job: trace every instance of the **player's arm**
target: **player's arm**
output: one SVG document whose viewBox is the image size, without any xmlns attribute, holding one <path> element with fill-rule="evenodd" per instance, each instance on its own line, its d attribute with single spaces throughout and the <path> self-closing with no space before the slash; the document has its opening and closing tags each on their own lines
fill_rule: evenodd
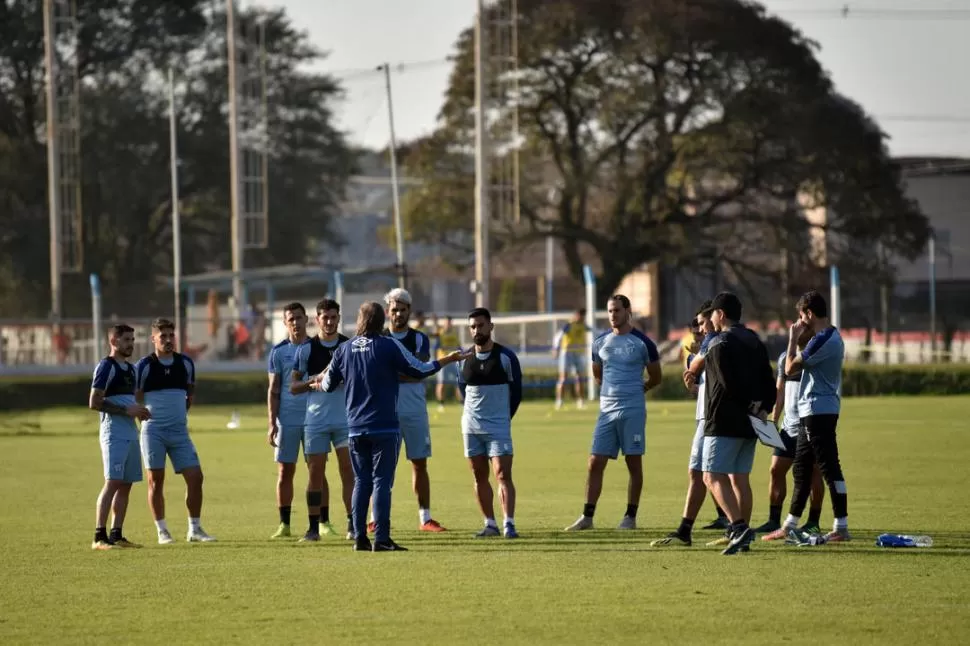
<svg viewBox="0 0 970 646">
<path fill-rule="evenodd" d="M 510 378 L 509 386 L 510 406 L 510 419 L 514 417 L 522 401 L 523 389 L 523 383 L 521 367 L 520 363 L 517 357 L 513 352 L 509 351 L 507 354 L 509 362 Z"/>
<path fill-rule="evenodd" d="M 785 381 L 783 376 L 779 376 L 776 380 L 776 395 L 772 418 L 776 426 L 781 419 L 784 408 L 785 388 Z"/>
<path fill-rule="evenodd" d="M 427 336 L 418 333 L 418 342 L 415 354 L 414 355 L 420 362 L 429 362 L 431 357 L 430 352 L 430 341 Z M 402 383 L 416 383 L 422 381 L 422 379 L 413 377 L 406 374 L 399 374 L 399 381 Z"/>
<path fill-rule="evenodd" d="M 689 390 L 696 385 L 698 378 L 704 371 L 706 360 L 704 355 L 700 354 L 694 356 L 684 373 L 683 378 L 685 386 Z"/>
<path fill-rule="evenodd" d="M 643 387 L 645 392 L 657 387 L 662 383 L 662 366 L 658 350 L 652 341 L 647 341 L 645 348 L 645 365 L 647 373 L 647 378 Z"/>
<path fill-rule="evenodd" d="M 391 354 L 394 366 L 398 373 L 420 380 L 435 374 L 444 366 L 458 361 L 461 353 L 455 352 L 439 360 L 428 362 L 421 361 L 407 350 L 398 340 L 388 336 L 393 343 Z"/>
<path fill-rule="evenodd" d="M 569 324 L 567 323 L 557 332 L 553 340 L 552 347 L 553 354 L 556 356 L 560 355 L 562 341 L 569 328 Z"/>
<path fill-rule="evenodd" d="M 148 364 L 143 359 L 138 362 L 135 367 L 136 376 L 135 397 L 137 403 L 144 404 L 145 398 L 144 393 L 145 381 L 147 377 L 148 369 Z"/>
<path fill-rule="evenodd" d="M 808 344 L 802 352 L 798 354 L 797 347 L 792 348 L 792 343 L 789 344 L 789 358 L 795 373 L 800 368 L 810 368 L 819 364 L 837 355 L 840 349 L 838 343 L 831 342 L 832 336 L 825 337 L 815 336 L 810 340 Z M 793 358 L 791 353 L 794 349 L 795 356 Z"/>
<path fill-rule="evenodd" d="M 183 356 L 183 362 L 184 362 L 187 374 L 186 395 L 186 409 L 187 411 L 191 409 L 194 400 L 195 386 L 195 371 L 194 362 L 187 357 Z"/>
<path fill-rule="evenodd" d="M 93 410 L 111 415 L 129 415 L 129 407 L 114 404 L 105 400 L 105 391 L 97 388 L 92 388 L 89 397 L 89 408 Z"/>
<path fill-rule="evenodd" d="M 345 379 L 341 367 L 345 353 L 344 351 L 346 344 L 339 346 L 333 355 L 331 360 L 320 381 L 318 387 L 320 391 L 330 393 L 335 391 Z"/>
<path fill-rule="evenodd" d="M 594 339 L 591 350 L 591 357 L 593 376 L 597 385 L 602 385 L 603 368 L 601 359 L 599 356 L 599 344 Z"/>
<path fill-rule="evenodd" d="M 463 403 L 466 399 L 467 384 L 464 379 L 463 374 L 463 365 L 460 361 L 457 365 L 457 387 L 460 393 Z"/>
<path fill-rule="evenodd" d="M 314 389 L 314 383 L 319 383 L 322 378 L 322 374 L 315 377 L 304 378 L 308 371 L 309 349 L 309 344 L 304 344 L 298 348 L 295 358 L 295 364 L 290 377 L 289 390 L 291 394 L 296 395 L 302 394 L 310 391 Z"/>
</svg>

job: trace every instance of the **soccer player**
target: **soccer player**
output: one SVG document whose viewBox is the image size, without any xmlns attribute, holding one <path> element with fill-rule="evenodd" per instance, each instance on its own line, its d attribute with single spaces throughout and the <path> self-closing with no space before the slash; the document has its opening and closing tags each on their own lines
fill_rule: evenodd
<svg viewBox="0 0 970 646">
<path fill-rule="evenodd" d="M 267 396 L 269 420 L 267 443 L 275 448 L 274 458 L 278 466 L 276 493 L 280 524 L 271 538 L 276 539 L 290 537 L 291 508 L 294 495 L 294 479 L 300 447 L 303 437 L 307 398 L 305 393 L 293 393 L 290 384 L 298 349 L 307 343 L 307 316 L 304 306 L 296 301 L 283 307 L 283 318 L 288 337 L 274 346 L 269 353 L 268 362 L 269 383 Z"/>
<path fill-rule="evenodd" d="M 400 428 L 397 410 L 400 373 L 416 378 L 425 378 L 440 370 L 442 366 L 454 363 L 467 357 L 458 350 L 433 363 L 421 362 L 395 339 L 384 335 L 385 313 L 380 303 L 370 302 L 361 305 L 357 320 L 356 337 L 338 346 L 318 386 L 324 392 L 334 392 L 341 384 L 346 383 L 345 401 L 351 454 L 355 477 L 352 504 L 355 545 L 357 551 L 400 551 L 405 549 L 390 539 L 390 517 L 391 491 L 400 444 Z M 376 528 L 373 546 L 367 537 L 366 516 L 372 494 L 374 499 Z"/>
<path fill-rule="evenodd" d="M 783 352 L 778 361 L 776 381 L 777 396 L 772 420 L 777 426 L 784 417 L 780 435 L 785 444 L 785 449 L 774 449 L 769 475 L 769 520 L 754 531 L 763 534 L 774 532 L 781 527 L 781 513 L 786 493 L 786 479 L 794 459 L 798 435 L 801 425 L 798 413 L 798 392 L 801 375 L 800 369 L 790 376 L 784 374 L 787 352 Z M 824 489 L 821 473 L 817 466 L 814 468 L 811 495 L 811 504 L 808 521 L 799 530 L 805 533 L 820 533 L 819 526 Z M 806 329 L 798 340 L 798 351 L 802 352 L 813 334 Z"/>
<path fill-rule="evenodd" d="M 586 502 L 581 517 L 564 531 L 576 531 L 592 529 L 596 504 L 601 494 L 604 472 L 609 460 L 616 459 L 621 449 L 629 472 L 628 501 L 626 512 L 617 529 L 631 530 L 636 528 L 636 519 L 643 483 L 642 457 L 645 452 L 645 428 L 646 420 L 645 393 L 661 383 L 662 375 L 659 353 L 653 341 L 632 326 L 632 314 L 630 300 L 624 295 L 613 295 L 608 302 L 608 314 L 611 331 L 597 338 L 592 345 L 593 376 L 600 387 L 600 412 L 594 431 L 586 487 Z M 643 381 L 644 367 L 647 372 L 647 381 Z"/>
<path fill-rule="evenodd" d="M 141 546 L 129 541 L 123 536 L 122 527 L 126 515 L 132 484 L 143 480 L 139 455 L 138 430 L 135 420 L 146 420 L 150 415 L 147 408 L 135 401 L 135 369 L 127 360 L 132 356 L 134 345 L 134 328 L 121 324 L 112 327 L 108 334 L 110 354 L 99 362 L 94 372 L 89 399 L 89 408 L 100 413 L 100 440 L 104 467 L 105 483 L 97 499 L 95 536 L 91 547 L 96 550 L 106 550 L 114 547 L 136 548 Z M 111 533 L 109 537 L 106 527 L 109 507 L 113 513 Z"/>
<path fill-rule="evenodd" d="M 460 344 L 460 338 L 457 332 L 453 327 L 452 317 L 446 316 L 443 325 L 436 332 L 436 356 L 439 360 L 458 349 Z M 453 367 L 449 367 L 438 372 L 436 379 L 436 398 L 438 402 L 438 410 L 443 412 L 445 399 L 445 384 L 454 384 L 456 397 L 460 403 L 461 395 L 457 385 L 457 370 Z"/>
<path fill-rule="evenodd" d="M 290 382 L 290 391 L 297 394 L 309 392 L 305 416 L 303 445 L 309 473 L 306 493 L 309 527 L 301 542 L 318 542 L 321 534 L 333 535 L 337 533 L 330 522 L 329 507 L 329 487 L 326 477 L 326 461 L 332 445 L 336 457 L 341 480 L 344 506 L 348 521 L 348 537 L 352 539 L 350 523 L 351 498 L 354 481 L 353 470 L 350 458 L 344 388 L 339 388 L 332 392 L 319 391 L 319 378 L 327 368 L 337 348 L 350 339 L 339 333 L 340 305 L 332 299 L 324 299 L 316 305 L 316 317 L 319 334 L 298 348 Z M 309 376 L 309 380 L 303 381 L 305 375 Z"/>
<path fill-rule="evenodd" d="M 189 527 L 186 540 L 190 542 L 210 542 L 216 540 L 203 530 L 200 521 L 203 498 L 203 475 L 196 449 L 189 435 L 186 417 L 194 396 L 195 368 L 191 359 L 174 351 L 175 327 L 171 321 L 160 317 L 152 323 L 152 336 L 155 352 L 139 360 L 135 367 L 136 375 L 136 400 L 146 405 L 151 417 L 141 425 L 141 439 L 143 458 L 148 471 L 149 505 L 157 528 L 159 545 L 174 543 L 165 519 L 165 503 L 163 491 L 166 457 L 170 457 L 175 473 L 183 475 L 186 485 L 186 504 L 189 516 Z"/>
<path fill-rule="evenodd" d="M 429 421 L 426 397 L 426 387 L 422 380 L 401 374 L 400 379 L 398 403 L 398 417 L 407 459 L 412 465 L 412 487 L 418 503 L 419 531 L 442 532 L 446 529 L 432 518 L 430 507 L 430 484 L 427 463 L 432 453 Z M 431 349 L 430 339 L 425 333 L 409 326 L 412 298 L 407 290 L 396 288 L 385 294 L 384 301 L 389 325 L 385 333 L 397 340 L 420 361 L 426 362 L 430 359 Z"/>
<path fill-rule="evenodd" d="M 585 358 L 587 350 L 587 334 L 589 330 L 585 323 L 586 309 L 579 309 L 574 314 L 572 320 L 566 323 L 553 340 L 554 352 L 558 358 L 559 372 L 556 388 L 556 409 L 561 409 L 563 400 L 563 390 L 570 373 L 574 376 L 573 388 L 578 408 L 583 408 L 584 402 L 582 391 L 582 381 L 586 375 Z"/>
<path fill-rule="evenodd" d="M 499 531 L 494 517 L 493 491 L 489 481 L 490 465 L 496 476 L 504 516 L 503 532 L 506 539 L 518 538 L 514 520 L 516 491 L 512 478 L 513 449 L 511 435 L 511 422 L 522 400 L 522 373 L 518 359 L 513 351 L 494 342 L 491 337 L 493 326 L 490 313 L 486 308 L 475 308 L 468 314 L 469 326 L 474 342 L 474 355 L 459 363 L 459 387 L 462 391 L 464 404 L 461 424 L 466 457 L 469 461 L 475 480 L 475 489 L 485 525 L 477 537 L 499 536 Z"/>
<path fill-rule="evenodd" d="M 687 387 L 697 395 L 695 411 L 695 432 L 692 443 L 688 467 L 689 482 L 683 517 L 678 529 L 665 537 L 652 542 L 652 546 L 657 547 L 673 545 L 688 546 L 692 545 L 692 532 L 695 521 L 707 493 L 707 487 L 704 482 L 702 461 L 705 421 L 705 390 L 703 370 L 695 381 L 691 379 Z M 711 301 L 704 301 L 692 324 L 691 332 L 695 339 L 703 337 L 698 346 L 689 346 L 694 351 L 686 357 L 685 368 L 689 371 L 696 361 L 699 365 L 703 360 L 710 343 L 717 335 L 710 320 L 711 312 Z M 713 525 L 722 519 L 723 513 L 718 506 L 718 520 Z M 723 526 L 709 526 L 704 529 L 714 529 L 726 527 L 727 523 Z M 712 544 L 721 544 L 717 540 Z"/>
<path fill-rule="evenodd" d="M 742 304 L 737 295 L 723 291 L 713 299 L 711 321 L 718 334 L 709 344 L 705 361 L 705 432 L 702 461 L 705 483 L 732 522 L 728 530 L 729 543 L 722 554 L 731 555 L 747 550 L 754 538 L 754 532 L 749 526 L 752 504 L 750 477 L 757 441 L 750 416 L 755 415 L 765 420 L 776 399 L 775 383 L 767 351 L 759 336 L 741 324 Z"/>
<path fill-rule="evenodd" d="M 799 383 L 798 412 L 801 422 L 793 466 L 794 490 L 788 516 L 780 529 L 763 537 L 767 541 L 787 536 L 789 531 L 795 529 L 809 497 L 814 465 L 817 463 L 828 486 L 835 519 L 833 530 L 825 536 L 826 542 L 843 542 L 851 540 L 847 519 L 847 490 L 839 459 L 836 430 L 841 404 L 841 380 L 844 358 L 844 345 L 838 330 L 830 323 L 827 304 L 823 296 L 815 291 L 808 291 L 795 304 L 800 317 L 791 327 L 786 359 L 786 375 L 792 375 L 800 368 L 802 373 Z M 800 354 L 797 348 L 798 339 L 807 328 L 814 335 Z"/>
</svg>

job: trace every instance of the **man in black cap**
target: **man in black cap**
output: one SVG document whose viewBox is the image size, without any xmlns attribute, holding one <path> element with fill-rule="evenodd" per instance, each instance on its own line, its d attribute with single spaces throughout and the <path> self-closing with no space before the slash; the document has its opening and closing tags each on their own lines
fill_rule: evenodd
<svg viewBox="0 0 970 646">
<path fill-rule="evenodd" d="M 730 555 L 747 550 L 755 535 L 749 524 L 752 507 L 752 495 L 749 476 L 752 468 L 757 440 L 749 415 L 766 419 L 774 404 L 776 396 L 775 380 L 767 350 L 758 335 L 741 324 L 742 303 L 734 293 L 722 292 L 713 299 L 711 321 L 719 335 L 710 342 L 705 359 L 705 423 L 702 465 L 705 483 L 731 521 L 728 533 L 730 541 L 723 554 Z"/>
</svg>

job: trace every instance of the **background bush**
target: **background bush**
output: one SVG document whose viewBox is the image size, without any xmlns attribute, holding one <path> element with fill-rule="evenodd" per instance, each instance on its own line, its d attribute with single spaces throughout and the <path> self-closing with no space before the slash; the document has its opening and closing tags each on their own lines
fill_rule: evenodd
<svg viewBox="0 0 970 646">
<path fill-rule="evenodd" d="M 938 364 L 887 366 L 855 364 L 846 366 L 843 377 L 843 396 L 901 395 L 953 395 L 970 393 L 970 364 Z M 27 410 L 63 406 L 78 406 L 87 403 L 91 377 L 80 375 L 67 376 L 9 377 L 0 379 L 0 410 Z M 264 372 L 247 373 L 199 374 L 196 404 L 254 404 L 264 402 L 266 397 L 267 377 Z M 528 370 L 525 375 L 525 399 L 550 399 L 554 396 L 555 372 L 547 370 Z M 682 370 L 678 364 L 668 364 L 664 370 L 665 378 L 661 386 L 650 393 L 649 399 L 683 400 L 692 398 L 683 387 L 680 377 Z M 429 399 L 433 398 L 434 378 L 428 380 Z"/>
</svg>

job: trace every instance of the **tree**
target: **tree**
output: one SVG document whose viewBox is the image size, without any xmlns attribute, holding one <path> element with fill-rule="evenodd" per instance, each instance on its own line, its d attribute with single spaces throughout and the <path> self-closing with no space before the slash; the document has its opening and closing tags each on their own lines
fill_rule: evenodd
<svg viewBox="0 0 970 646">
<path fill-rule="evenodd" d="M 87 313 L 86 273 L 101 274 L 107 308 L 129 314 L 143 314 L 168 304 L 168 288 L 158 291 L 159 279 L 170 275 L 172 264 L 170 211 L 168 109 L 165 75 L 169 65 L 176 69 L 184 272 L 229 268 L 229 153 L 227 115 L 227 75 L 224 3 L 213 0 L 150 2 L 146 0 L 103 0 L 79 3 L 78 66 L 81 79 L 82 193 L 84 220 L 84 268 L 79 276 L 65 276 L 64 310 L 68 315 Z M 280 9 L 265 14 L 268 90 L 270 236 L 267 250 L 247 251 L 247 267 L 303 261 L 322 237 L 330 236 L 329 225 L 354 162 L 341 134 L 333 126 L 332 104 L 340 90 L 332 78 L 306 71 L 306 66 L 322 57 Z M 44 315 L 47 311 L 49 281 L 43 55 L 41 3 L 0 1 L 0 231 L 0 310 L 10 315 Z M 242 12 L 241 20 L 252 19 L 252 13 Z"/>
<path fill-rule="evenodd" d="M 882 131 L 854 104 L 838 96 L 814 56 L 814 45 L 784 21 L 767 15 L 760 5 L 732 0 L 520 0 L 518 90 L 507 89 L 492 112 L 498 124 L 516 107 L 522 136 L 521 226 L 496 223 L 496 233 L 523 243 L 550 235 L 558 238 L 573 276 L 581 276 L 583 248 L 598 259 L 598 298 L 604 301 L 628 272 L 646 262 L 659 261 L 668 266 L 727 264 L 734 282 L 747 283 L 756 297 L 759 283 L 779 284 L 779 252 L 783 245 L 801 257 L 812 236 L 825 235 L 828 251 L 814 261 L 836 262 L 848 257 L 875 265 L 875 255 L 860 252 L 880 245 L 898 255 L 911 257 L 923 247 L 929 229 L 925 218 L 903 194 L 898 175 L 887 155 Z M 462 183 L 440 168 L 471 168 L 467 157 L 474 134 L 473 38 L 469 29 L 457 41 L 454 68 L 437 131 L 428 141 L 437 142 L 409 173 L 425 172 L 425 200 L 410 205 L 411 234 L 445 236 L 470 230 L 471 214 L 453 206 L 459 199 L 448 186 L 468 187 L 467 171 Z M 804 213 L 825 211 L 825 221 L 808 222 Z"/>
</svg>

